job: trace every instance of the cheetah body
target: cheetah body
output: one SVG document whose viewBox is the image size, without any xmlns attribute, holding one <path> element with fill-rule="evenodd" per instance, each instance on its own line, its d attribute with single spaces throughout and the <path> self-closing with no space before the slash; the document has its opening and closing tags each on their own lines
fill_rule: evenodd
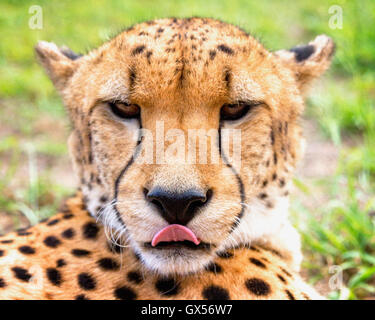
<svg viewBox="0 0 375 320">
<path fill-rule="evenodd" d="M 122 247 L 110 243 L 102 227 L 85 210 L 80 195 L 68 200 L 64 210 L 56 215 L 32 227 L 0 237 L 0 299 L 39 299 L 43 300 L 64 299 L 214 299 L 317 299 L 322 298 L 298 276 L 276 252 L 257 246 L 242 246 L 219 253 L 212 264 L 199 273 L 177 277 L 163 277 L 145 268 L 140 258 L 135 255 L 131 248 Z"/>
</svg>

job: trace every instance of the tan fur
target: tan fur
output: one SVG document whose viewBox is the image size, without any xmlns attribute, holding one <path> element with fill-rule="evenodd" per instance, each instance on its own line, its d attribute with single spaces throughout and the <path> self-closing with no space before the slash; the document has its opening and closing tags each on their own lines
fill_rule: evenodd
<svg viewBox="0 0 375 320">
<path fill-rule="evenodd" d="M 301 256 L 299 235 L 288 220 L 289 187 L 293 171 L 302 152 L 302 139 L 298 119 L 303 109 L 303 93 L 308 82 L 317 77 L 328 67 L 333 50 L 333 43 L 328 37 L 320 36 L 310 44 L 310 52 L 301 49 L 297 52 L 283 51 L 271 53 L 253 38 L 237 27 L 212 19 L 191 18 L 187 19 L 165 19 L 142 23 L 123 32 L 100 47 L 81 57 L 66 49 L 59 49 L 54 43 L 40 42 L 36 48 L 37 56 L 61 95 L 69 113 L 73 129 L 68 142 L 75 172 L 79 178 L 84 202 L 91 215 L 97 218 L 111 239 L 125 244 L 131 248 L 124 253 L 123 264 L 126 270 L 134 265 L 130 252 L 135 251 L 142 261 L 147 279 L 137 292 L 137 298 L 158 298 L 149 288 L 154 278 L 150 272 L 168 277 L 175 276 L 184 288 L 179 298 L 200 298 L 203 286 L 214 280 L 229 289 L 231 298 L 256 298 L 243 287 L 244 278 L 257 277 L 267 280 L 273 289 L 271 294 L 264 298 L 285 298 L 285 289 L 276 275 L 283 263 L 290 272 L 299 270 Z M 193 250 L 185 247 L 161 250 L 147 245 L 158 231 L 169 224 L 145 197 L 145 190 L 160 187 L 170 192 L 181 192 L 192 189 L 202 192 L 212 191 L 212 197 L 187 225 L 208 248 Z M 62 220 L 52 229 L 40 224 L 26 241 L 38 247 L 36 258 L 14 254 L 14 263 L 21 262 L 31 267 L 34 262 L 42 267 L 43 275 L 47 265 L 52 267 L 56 259 L 51 260 L 51 253 L 68 258 L 75 240 L 67 240 L 56 250 L 46 249 L 40 241 L 52 230 L 60 234 L 69 224 L 72 228 L 80 223 Z M 109 284 L 88 295 L 94 298 L 112 298 L 113 287 L 122 284 L 117 273 L 103 273 L 93 264 L 105 251 L 106 242 L 102 232 L 95 241 L 84 241 L 84 246 L 92 251 L 91 266 L 86 269 L 93 273 L 101 284 L 107 278 Z M 188 149 L 190 129 L 205 130 L 208 141 L 208 153 L 221 160 L 217 163 L 190 163 L 178 157 L 181 151 Z M 147 136 L 138 144 L 140 128 L 148 130 L 148 134 L 156 137 L 161 121 L 164 127 L 161 132 L 166 134 L 165 146 L 170 152 L 163 163 L 157 162 L 158 156 L 154 145 L 151 164 L 139 163 L 140 154 L 147 151 Z M 221 128 L 241 130 L 241 162 L 228 164 L 226 160 L 230 154 L 220 154 L 219 133 Z M 49 294 L 55 297 L 71 298 L 79 293 L 75 276 L 83 268 L 75 257 L 63 277 L 67 280 L 61 286 L 51 287 Z M 220 121 L 220 110 L 224 104 L 235 104 L 239 102 L 258 103 L 244 118 L 234 121 Z M 117 101 L 140 105 L 141 113 L 140 120 L 122 120 L 110 111 L 109 102 Z M 217 253 L 244 245 L 260 245 L 279 252 L 285 262 L 263 251 L 236 249 L 235 259 L 217 260 Z M 218 278 L 203 272 L 214 260 L 220 262 L 225 270 Z M 267 269 L 249 266 L 248 259 L 251 255 L 269 260 Z M 300 280 L 288 280 L 287 286 L 296 298 L 300 298 Z M 26 291 L 25 296 L 48 298 L 45 291 L 33 293 Z M 7 296 L 14 297 L 26 290 L 19 286 L 16 292 Z M 181 133 L 188 143 L 183 145 L 176 132 Z M 12 275 L 6 266 L 6 283 Z M 23 241 L 23 237 L 16 237 L 16 245 Z M 236 147 L 230 143 L 229 153 Z M 138 147 L 142 152 L 136 153 Z"/>
<path fill-rule="evenodd" d="M 138 259 L 130 248 L 114 248 L 108 241 L 102 227 L 87 232 L 87 226 L 96 226 L 96 221 L 84 210 L 81 195 L 68 200 L 64 211 L 37 225 L 21 232 L 11 233 L 0 238 L 0 249 L 2 253 L 0 260 L 0 299 L 41 299 L 45 300 L 58 299 L 208 299 L 216 298 L 243 299 L 317 299 L 321 298 L 315 291 L 304 283 L 297 274 L 293 273 L 286 262 L 281 259 L 276 251 L 270 251 L 258 246 L 243 246 L 229 250 L 217 257 L 208 270 L 183 277 L 165 278 L 149 271 Z M 23 268 L 28 276 L 28 280 L 21 280 L 15 276 L 14 266 Z M 54 236 L 60 242 L 54 247 L 46 246 L 45 238 Z M 92 281 L 85 287 L 80 284 L 79 277 L 84 278 L 82 274 L 88 275 Z M 27 246 L 36 251 L 28 254 L 20 252 L 21 246 Z M 103 259 L 111 259 L 112 263 L 107 263 L 112 269 L 104 268 L 99 261 Z M 80 256 L 72 252 L 78 249 L 82 252 Z M 51 281 L 51 274 L 55 275 L 55 281 Z"/>
</svg>

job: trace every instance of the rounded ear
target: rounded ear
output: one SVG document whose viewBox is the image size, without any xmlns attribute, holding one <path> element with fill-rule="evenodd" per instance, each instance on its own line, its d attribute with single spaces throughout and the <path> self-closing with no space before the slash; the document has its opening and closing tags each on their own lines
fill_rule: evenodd
<svg viewBox="0 0 375 320">
<path fill-rule="evenodd" d="M 57 89 L 61 91 L 65 88 L 67 82 L 71 77 L 74 73 L 78 65 L 78 61 L 81 56 L 76 54 L 68 48 L 65 47 L 59 48 L 53 43 L 48 42 L 44 41 L 40 41 L 35 47 L 35 51 L 38 59 Z"/>
<path fill-rule="evenodd" d="M 303 46 L 298 46 L 288 50 L 280 50 L 273 53 L 277 56 L 290 68 L 294 71 L 301 91 L 304 92 L 312 80 L 316 79 L 326 71 L 330 65 L 335 49 L 334 42 L 327 35 L 319 35 L 314 40 Z"/>
</svg>

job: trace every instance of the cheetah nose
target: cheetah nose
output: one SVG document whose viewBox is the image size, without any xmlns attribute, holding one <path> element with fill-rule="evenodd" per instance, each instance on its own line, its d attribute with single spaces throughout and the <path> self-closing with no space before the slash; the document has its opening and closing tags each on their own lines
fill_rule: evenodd
<svg viewBox="0 0 375 320">
<path fill-rule="evenodd" d="M 192 189 L 182 192 L 173 192 L 164 190 L 159 187 L 155 187 L 149 191 L 146 189 L 144 190 L 146 199 L 157 206 L 159 213 L 168 223 L 186 225 L 197 213 L 200 207 L 204 206 L 210 199 L 212 195 L 212 190 L 210 189 L 204 193 L 198 190 Z"/>
</svg>

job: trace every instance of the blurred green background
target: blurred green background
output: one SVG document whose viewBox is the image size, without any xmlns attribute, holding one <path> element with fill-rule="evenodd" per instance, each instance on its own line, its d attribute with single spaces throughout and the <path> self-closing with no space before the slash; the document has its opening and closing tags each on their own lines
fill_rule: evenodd
<svg viewBox="0 0 375 320">
<path fill-rule="evenodd" d="M 85 52 L 99 45 L 123 28 L 144 20 L 166 17 L 208 16 L 238 25 L 258 38 L 270 50 L 287 48 L 310 41 L 318 34 L 325 33 L 334 39 L 337 49 L 331 70 L 319 81 L 311 92 L 303 123 L 307 140 L 307 153 L 295 180 L 295 191 L 292 197 L 292 216 L 294 224 L 302 232 L 305 257 L 303 275 L 332 299 L 375 299 L 375 206 L 374 187 L 375 165 L 375 0 L 352 1 L 303 0 L 293 2 L 281 1 L 209 0 L 161 1 L 143 0 L 103 1 L 40 1 L 2 0 L 0 5 L 0 233 L 38 220 L 53 213 L 63 198 L 73 192 L 75 184 L 67 153 L 66 140 L 69 128 L 63 107 L 49 80 L 35 61 L 33 47 L 38 40 L 55 41 L 59 46 L 66 45 L 77 52 Z M 43 10 L 43 30 L 29 29 L 29 7 L 38 4 Z M 330 16 L 329 9 L 333 4 L 341 7 L 343 15 L 343 28 L 329 28 Z"/>
</svg>

